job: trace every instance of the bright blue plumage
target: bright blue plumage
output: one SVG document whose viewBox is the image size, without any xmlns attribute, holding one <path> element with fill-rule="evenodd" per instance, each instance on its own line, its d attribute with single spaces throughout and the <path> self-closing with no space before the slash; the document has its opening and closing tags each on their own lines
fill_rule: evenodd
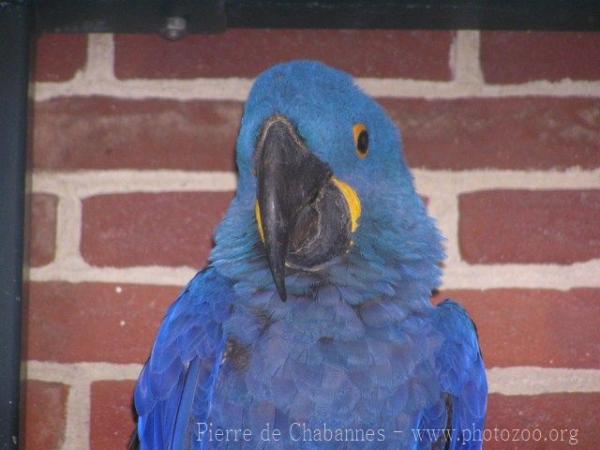
<svg viewBox="0 0 600 450">
<path fill-rule="evenodd" d="M 400 134 L 381 107 L 357 88 L 349 76 L 316 62 L 300 61 L 273 67 L 258 78 L 246 105 L 237 146 L 238 192 L 217 232 L 209 268 L 198 274 L 168 311 L 136 389 L 135 403 L 139 416 L 138 433 L 143 449 L 241 448 L 376 449 L 481 448 L 477 430 L 483 429 L 487 392 L 485 373 L 475 329 L 463 308 L 449 300 L 434 308 L 430 302 L 430 292 L 440 284 L 441 237 L 414 188 L 412 177 L 403 158 Z M 348 252 L 315 270 L 288 270 L 286 275 L 287 303 L 280 300 L 259 234 L 256 216 L 257 188 L 255 148 L 266 120 L 281 115 L 293 122 L 305 146 L 358 194 L 363 209 Z M 357 122 L 369 129 L 370 153 L 363 159 L 356 157 L 352 128 Z M 216 430 L 249 430 L 250 440 L 246 442 L 241 431 L 220 441 L 215 434 Z M 326 435 L 326 429 L 344 432 L 343 439 L 315 439 L 315 429 Z M 444 428 L 456 429 L 447 443 L 443 435 Z M 278 441 L 272 437 L 273 429 L 281 430 Z"/>
</svg>

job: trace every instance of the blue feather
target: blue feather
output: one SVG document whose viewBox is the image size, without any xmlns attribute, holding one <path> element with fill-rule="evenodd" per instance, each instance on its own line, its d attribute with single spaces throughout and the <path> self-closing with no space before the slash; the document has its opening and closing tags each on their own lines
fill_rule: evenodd
<svg viewBox="0 0 600 450">
<path fill-rule="evenodd" d="M 201 369 L 203 362 L 209 359 L 217 360 L 220 348 L 224 346 L 222 324 L 233 296 L 230 283 L 213 269 L 208 269 L 196 275 L 169 310 L 158 334 L 152 353 L 141 374 L 135 392 L 135 404 L 138 415 L 138 434 L 142 449 L 184 449 L 184 444 L 189 438 L 190 420 L 199 421 L 209 413 L 210 403 L 204 409 L 191 414 L 192 406 L 195 402 L 196 392 L 207 389 L 203 385 L 215 382 Z"/>
<path fill-rule="evenodd" d="M 273 67 L 258 78 L 246 104 L 237 145 L 238 191 L 216 233 L 209 268 L 195 277 L 167 313 L 136 388 L 135 403 L 139 415 L 138 432 L 143 449 L 168 450 L 223 448 L 324 449 L 426 449 L 447 444 L 451 450 L 482 448 L 467 431 L 483 430 L 488 386 L 476 332 L 466 312 L 456 303 L 449 300 L 434 308 L 429 293 L 440 285 L 443 239 L 417 193 L 402 151 L 400 132 L 382 108 L 359 89 L 349 75 L 313 61 L 298 61 Z M 255 145 L 264 121 L 275 114 L 285 115 L 294 123 L 308 148 L 330 166 L 335 176 L 352 186 L 361 198 L 362 212 L 350 251 L 313 272 L 289 270 L 285 281 L 289 301 L 279 301 L 256 224 L 255 210 L 257 184 L 253 171 Z M 290 431 L 295 424 L 303 424 L 314 431 L 329 426 L 342 430 L 371 429 L 384 440 L 353 441 L 296 440 Z M 356 157 L 351 127 L 358 122 L 367 125 L 372 150 L 364 160 Z M 250 429 L 251 441 L 220 440 L 196 427 L 199 422 L 217 429 Z M 264 442 L 260 432 L 266 427 L 281 430 L 280 440 Z M 433 428 L 442 433 L 447 427 L 455 431 L 442 437 L 417 434 Z"/>
<path fill-rule="evenodd" d="M 180 398 L 177 412 L 175 425 L 173 428 L 173 433 L 170 439 L 173 442 L 172 447 L 173 450 L 184 450 L 184 445 L 190 420 L 192 406 L 195 396 L 200 370 L 200 360 L 196 358 L 192 360 L 186 371 L 184 384 Z"/>
</svg>

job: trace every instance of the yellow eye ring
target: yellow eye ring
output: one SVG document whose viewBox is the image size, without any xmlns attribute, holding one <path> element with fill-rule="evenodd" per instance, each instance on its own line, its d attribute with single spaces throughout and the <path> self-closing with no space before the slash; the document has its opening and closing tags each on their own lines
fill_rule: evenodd
<svg viewBox="0 0 600 450">
<path fill-rule="evenodd" d="M 357 154 L 360 159 L 364 159 L 367 155 L 369 150 L 369 138 L 368 131 L 365 125 L 361 123 L 358 123 L 353 126 L 353 134 L 355 146 Z"/>
</svg>

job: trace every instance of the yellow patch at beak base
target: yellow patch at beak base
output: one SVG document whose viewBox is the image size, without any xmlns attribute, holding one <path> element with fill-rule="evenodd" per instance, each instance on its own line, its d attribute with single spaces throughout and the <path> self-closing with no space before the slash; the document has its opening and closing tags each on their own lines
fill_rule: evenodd
<svg viewBox="0 0 600 450">
<path fill-rule="evenodd" d="M 332 177 L 332 180 L 336 186 L 340 191 L 344 197 L 346 201 L 350 214 L 351 224 L 351 231 L 354 232 L 358 227 L 358 222 L 361 215 L 361 202 L 359 197 L 355 190 L 351 186 L 335 177 Z"/>
<path fill-rule="evenodd" d="M 262 242 L 264 243 L 265 239 L 264 238 L 264 232 L 262 222 L 260 207 L 258 202 L 256 202 L 255 205 L 255 213 L 258 231 Z"/>
</svg>

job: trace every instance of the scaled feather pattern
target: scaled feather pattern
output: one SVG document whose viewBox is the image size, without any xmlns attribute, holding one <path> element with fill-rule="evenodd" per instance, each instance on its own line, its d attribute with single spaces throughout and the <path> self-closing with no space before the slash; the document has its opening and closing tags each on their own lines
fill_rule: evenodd
<svg viewBox="0 0 600 450">
<path fill-rule="evenodd" d="M 217 449 L 481 449 L 487 394 L 485 370 L 474 325 L 463 308 L 450 299 L 434 307 L 429 296 L 440 283 L 443 240 L 414 187 L 413 179 L 404 159 L 400 133 L 383 109 L 357 87 L 350 75 L 313 61 L 297 61 L 271 67 L 256 80 L 246 104 L 237 143 L 238 191 L 215 235 L 215 245 L 207 268 L 195 276 L 168 311 L 135 389 L 139 447 L 152 450 Z M 286 274 L 287 301 L 282 303 L 274 283 L 256 220 L 257 181 L 254 169 L 256 147 L 264 122 L 276 115 L 288 117 L 311 152 L 330 167 L 335 176 L 354 188 L 361 200 L 362 214 L 349 251 L 315 271 L 289 270 Z M 351 127 L 358 122 L 369 130 L 369 155 L 358 159 Z"/>
</svg>

